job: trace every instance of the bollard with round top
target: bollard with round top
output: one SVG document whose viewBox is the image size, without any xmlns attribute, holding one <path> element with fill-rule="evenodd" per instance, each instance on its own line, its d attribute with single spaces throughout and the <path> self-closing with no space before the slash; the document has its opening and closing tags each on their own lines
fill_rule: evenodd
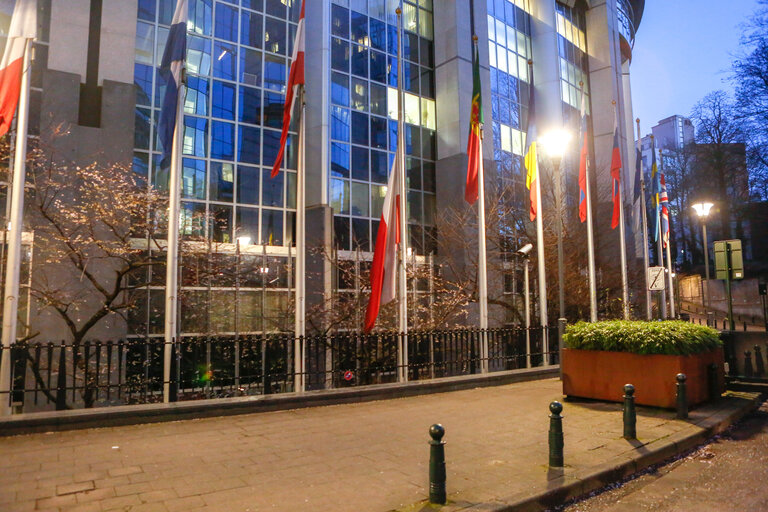
<svg viewBox="0 0 768 512">
<path fill-rule="evenodd" d="M 751 352 L 748 350 L 744 352 L 744 376 L 749 377 L 753 377 L 754 373 L 752 362 Z"/>
<path fill-rule="evenodd" d="M 436 504 L 447 504 L 446 487 L 445 443 L 442 439 L 445 433 L 444 427 L 439 424 L 433 424 L 428 431 L 431 438 L 429 442 L 430 446 L 429 477 L 430 481 L 429 486 L 429 502 Z"/>
<path fill-rule="evenodd" d="M 634 392 L 635 394 L 635 387 L 631 384 L 626 384 L 624 387 L 624 395 L 623 420 L 624 428 L 623 437 L 629 440 L 636 439 L 636 414 Z"/>
<path fill-rule="evenodd" d="M 557 401 L 553 401 L 549 406 L 550 413 L 549 446 L 549 467 L 564 467 L 564 443 L 562 422 L 562 418 L 561 414 L 563 407 L 561 403 Z"/>
<path fill-rule="evenodd" d="M 688 419 L 688 407 L 686 383 L 687 378 L 685 374 L 680 373 L 676 375 L 677 385 L 677 400 L 676 404 L 677 416 L 678 419 Z"/>
<path fill-rule="evenodd" d="M 755 363 L 755 376 L 762 377 L 765 373 L 765 367 L 762 354 L 761 349 L 759 345 L 754 345 Z"/>
</svg>

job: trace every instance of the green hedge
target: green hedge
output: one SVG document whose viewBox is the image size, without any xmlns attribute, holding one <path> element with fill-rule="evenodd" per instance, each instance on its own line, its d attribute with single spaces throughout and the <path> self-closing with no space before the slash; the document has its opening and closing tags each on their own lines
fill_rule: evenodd
<svg viewBox="0 0 768 512">
<path fill-rule="evenodd" d="M 643 354 L 689 355 L 709 351 L 722 346 L 718 331 L 708 327 L 681 321 L 605 321 L 594 323 L 581 322 L 567 327 L 563 340 L 567 348 L 586 350 L 616 351 Z"/>
</svg>

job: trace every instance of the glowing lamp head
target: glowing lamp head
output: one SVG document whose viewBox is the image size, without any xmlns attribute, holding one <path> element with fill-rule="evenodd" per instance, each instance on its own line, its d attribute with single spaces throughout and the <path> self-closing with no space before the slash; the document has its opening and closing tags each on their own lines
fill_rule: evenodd
<svg viewBox="0 0 768 512">
<path fill-rule="evenodd" d="M 546 133 L 539 137 L 539 142 L 544 153 L 551 157 L 558 158 L 562 158 L 569 145 L 572 135 L 570 131 L 562 129 L 557 129 Z"/>
<path fill-rule="evenodd" d="M 251 241 L 251 237 L 249 236 L 240 236 L 242 237 L 237 237 L 237 243 L 241 246 L 245 246 L 250 245 Z"/>
<path fill-rule="evenodd" d="M 710 202 L 706 202 L 704 203 L 698 203 L 693 205 L 693 208 L 698 216 L 704 218 L 708 216 L 714 204 Z"/>
</svg>

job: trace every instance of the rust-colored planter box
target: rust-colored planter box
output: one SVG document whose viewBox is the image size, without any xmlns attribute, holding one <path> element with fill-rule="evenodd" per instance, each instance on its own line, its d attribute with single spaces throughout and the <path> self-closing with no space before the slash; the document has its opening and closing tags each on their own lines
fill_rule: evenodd
<svg viewBox="0 0 768 512">
<path fill-rule="evenodd" d="M 635 395 L 637 404 L 669 408 L 676 407 L 676 375 L 683 372 L 687 377 L 687 395 L 690 407 L 709 400 L 707 366 L 713 363 L 717 365 L 718 385 L 721 392 L 724 388 L 724 358 L 722 349 L 688 356 L 668 355 L 642 355 L 624 352 L 596 351 L 569 349 L 563 348 L 561 364 L 564 396 L 578 397 L 618 402 L 623 401 L 623 386 L 628 383 L 634 384 L 636 390 Z"/>
</svg>

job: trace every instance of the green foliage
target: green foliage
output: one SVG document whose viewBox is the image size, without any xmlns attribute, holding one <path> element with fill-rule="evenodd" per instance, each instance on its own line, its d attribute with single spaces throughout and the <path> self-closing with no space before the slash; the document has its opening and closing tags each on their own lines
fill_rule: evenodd
<svg viewBox="0 0 768 512">
<path fill-rule="evenodd" d="M 605 321 L 594 323 L 581 322 L 568 326 L 563 338 L 565 346 L 573 349 L 627 352 L 645 355 L 654 354 L 677 355 L 687 355 L 710 351 L 722 346 L 718 331 L 711 328 L 682 321 L 659 321 L 655 322 L 639 321 Z"/>
</svg>

